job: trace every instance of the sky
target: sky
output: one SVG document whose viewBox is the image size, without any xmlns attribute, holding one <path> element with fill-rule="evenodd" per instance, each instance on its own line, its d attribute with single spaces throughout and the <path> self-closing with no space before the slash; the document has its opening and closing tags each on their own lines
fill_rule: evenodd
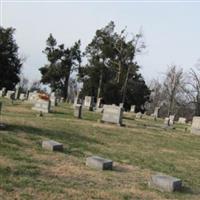
<svg viewBox="0 0 200 200">
<path fill-rule="evenodd" d="M 116 26 L 116 31 L 119 31 L 126 27 L 129 35 L 135 34 L 142 30 L 144 36 L 144 40 L 147 47 L 141 55 L 137 55 L 135 59 L 141 66 L 141 72 L 147 82 L 154 78 L 161 79 L 168 66 L 174 64 L 182 68 L 186 71 L 195 66 L 195 64 L 200 57 L 200 28 L 199 24 L 200 16 L 200 2 L 182 1 L 156 1 L 142 1 L 88 1 L 56 1 L 10 0 L 1 0 L 0 18 L 1 24 L 4 28 L 13 27 L 16 29 L 15 36 L 20 51 L 20 55 L 27 59 L 23 66 L 23 73 L 30 80 L 40 80 L 40 74 L 38 69 L 47 63 L 47 59 L 42 52 L 45 48 L 45 42 L 51 32 L 56 39 L 58 43 L 63 43 L 67 46 L 71 46 L 76 41 L 80 39 L 82 43 L 82 51 L 94 36 L 96 30 L 102 28 L 108 24 L 111 20 L 115 22 Z"/>
</svg>

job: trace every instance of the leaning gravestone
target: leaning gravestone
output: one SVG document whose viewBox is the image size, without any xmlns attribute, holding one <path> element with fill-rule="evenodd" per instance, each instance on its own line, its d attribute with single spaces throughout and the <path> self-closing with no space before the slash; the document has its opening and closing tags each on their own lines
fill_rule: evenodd
<svg viewBox="0 0 200 200">
<path fill-rule="evenodd" d="M 200 135 L 200 117 L 194 116 L 196 117 L 193 117 L 191 129 L 191 133 L 195 134 Z"/>
<path fill-rule="evenodd" d="M 42 144 L 42 148 L 53 151 L 63 151 L 63 144 L 57 142 L 52 140 L 47 140 L 49 141 L 43 141 Z"/>
<path fill-rule="evenodd" d="M 166 175 L 160 174 L 156 174 L 158 175 L 153 175 L 150 179 L 149 183 L 149 187 L 157 189 L 161 191 L 172 192 L 176 191 L 180 191 L 182 187 L 182 183 L 181 179 L 180 179 Z"/>
<path fill-rule="evenodd" d="M 186 124 L 186 118 L 180 117 L 179 118 L 178 123 L 182 124 Z"/>
<path fill-rule="evenodd" d="M 106 122 L 113 123 L 115 124 L 122 125 L 123 111 L 123 109 L 121 107 L 109 105 L 104 105 L 103 110 L 102 122 Z"/>
<path fill-rule="evenodd" d="M 88 157 L 86 160 L 86 166 L 87 166 L 100 170 L 112 170 L 113 162 L 112 160 L 105 159 L 101 157 L 97 156 L 90 156 L 92 157 Z"/>
<path fill-rule="evenodd" d="M 81 104 L 78 104 L 74 105 L 74 117 L 79 118 L 79 119 L 82 118 L 82 105 Z"/>
<path fill-rule="evenodd" d="M 34 107 L 32 107 L 32 110 L 38 111 L 44 113 L 49 113 L 50 112 L 50 108 L 51 104 L 49 100 L 44 100 L 40 99 L 36 101 L 34 105 Z"/>
</svg>

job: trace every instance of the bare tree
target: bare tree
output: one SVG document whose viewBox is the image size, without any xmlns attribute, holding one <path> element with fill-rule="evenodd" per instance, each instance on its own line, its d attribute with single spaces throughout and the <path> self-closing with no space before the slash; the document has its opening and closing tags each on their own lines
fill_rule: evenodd
<svg viewBox="0 0 200 200">
<path fill-rule="evenodd" d="M 173 65 L 169 67 L 165 75 L 165 77 L 163 87 L 163 91 L 166 98 L 166 100 L 168 104 L 168 115 L 173 114 L 175 113 L 177 106 L 180 106 L 180 101 L 183 97 L 183 95 L 185 91 L 185 81 L 184 77 L 183 70 L 182 68 L 179 68 L 175 65 Z"/>
<path fill-rule="evenodd" d="M 188 79 L 189 77 L 188 84 L 189 85 L 188 92 L 188 96 L 190 100 L 190 102 L 194 104 L 195 108 L 195 114 L 196 116 L 200 116 L 200 63 L 198 63 L 193 70 L 191 67 L 189 74 Z"/>
</svg>

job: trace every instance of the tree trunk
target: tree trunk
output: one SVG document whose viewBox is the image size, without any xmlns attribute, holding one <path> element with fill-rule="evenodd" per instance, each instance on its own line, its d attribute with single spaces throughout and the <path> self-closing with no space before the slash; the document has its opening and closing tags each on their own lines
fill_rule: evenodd
<svg viewBox="0 0 200 200">
<path fill-rule="evenodd" d="M 100 96 L 102 86 L 103 74 L 103 70 L 101 70 L 100 75 L 99 84 L 97 94 L 97 101 Z"/>
<path fill-rule="evenodd" d="M 130 67 L 129 65 L 127 72 L 126 77 L 123 88 L 123 91 L 122 102 L 124 106 L 126 96 L 127 86 L 129 74 L 130 68 Z"/>
</svg>

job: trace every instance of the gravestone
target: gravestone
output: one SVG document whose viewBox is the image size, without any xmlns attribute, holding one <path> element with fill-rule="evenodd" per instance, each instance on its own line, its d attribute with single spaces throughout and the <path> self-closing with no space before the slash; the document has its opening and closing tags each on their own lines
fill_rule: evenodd
<svg viewBox="0 0 200 200">
<path fill-rule="evenodd" d="M 166 175 L 158 174 L 156 175 L 151 176 L 149 183 L 149 187 L 157 189 L 161 191 L 172 192 L 176 191 L 180 191 L 182 187 L 182 181 L 180 179 Z"/>
<path fill-rule="evenodd" d="M 0 90 L 0 97 L 3 97 L 3 92 L 4 91 Z"/>
<path fill-rule="evenodd" d="M 164 125 L 169 126 L 170 126 L 170 121 L 169 117 L 166 117 L 164 120 Z"/>
<path fill-rule="evenodd" d="M 82 118 L 82 105 L 80 104 L 76 104 L 74 107 L 74 117 L 81 118 Z"/>
<path fill-rule="evenodd" d="M 141 112 L 137 112 L 139 113 L 136 113 L 136 119 L 141 119 L 143 115 Z"/>
<path fill-rule="evenodd" d="M 178 123 L 182 124 L 186 124 L 186 118 L 180 117 L 179 118 Z"/>
<path fill-rule="evenodd" d="M 26 94 L 25 93 L 21 93 L 19 97 L 19 99 L 23 101 L 24 100 L 26 99 Z"/>
<path fill-rule="evenodd" d="M 123 109 L 117 106 L 108 105 L 104 105 L 103 110 L 102 122 L 106 122 L 113 123 L 115 124 L 122 125 Z"/>
<path fill-rule="evenodd" d="M 2 96 L 5 96 L 6 94 L 6 88 L 4 86 L 1 91 L 2 91 Z"/>
<path fill-rule="evenodd" d="M 50 101 L 46 100 L 44 100 L 40 99 L 36 101 L 34 105 L 34 107 L 32 107 L 32 110 L 38 111 L 44 113 L 49 113 L 50 112 L 50 108 L 51 104 Z"/>
<path fill-rule="evenodd" d="M 175 115 L 170 115 L 169 118 L 169 124 L 172 125 L 174 124 L 174 121 Z"/>
<path fill-rule="evenodd" d="M 113 162 L 112 160 L 105 159 L 101 157 L 97 156 L 90 156 L 92 157 L 88 157 L 86 160 L 86 166 L 87 166 L 100 170 L 112 170 Z"/>
<path fill-rule="evenodd" d="M 6 94 L 6 98 L 11 99 L 13 99 L 15 94 L 15 92 L 11 90 L 8 90 Z"/>
<path fill-rule="evenodd" d="M 47 140 L 49 141 L 43 141 L 42 144 L 42 148 L 53 151 L 63 151 L 63 144 L 57 142 L 52 140 Z"/>
<path fill-rule="evenodd" d="M 194 116 L 192 121 L 191 132 L 191 133 L 195 134 L 200 135 L 200 117 Z"/>
<path fill-rule="evenodd" d="M 131 112 L 135 113 L 135 110 L 136 106 L 134 105 L 132 105 L 130 111 Z"/>
<path fill-rule="evenodd" d="M 90 110 L 92 110 L 94 102 L 94 97 L 89 96 L 85 96 L 84 105 L 84 107 Z"/>
<path fill-rule="evenodd" d="M 51 106 L 53 107 L 57 106 L 57 99 L 55 95 L 55 92 L 52 92 L 50 96 Z"/>
</svg>

